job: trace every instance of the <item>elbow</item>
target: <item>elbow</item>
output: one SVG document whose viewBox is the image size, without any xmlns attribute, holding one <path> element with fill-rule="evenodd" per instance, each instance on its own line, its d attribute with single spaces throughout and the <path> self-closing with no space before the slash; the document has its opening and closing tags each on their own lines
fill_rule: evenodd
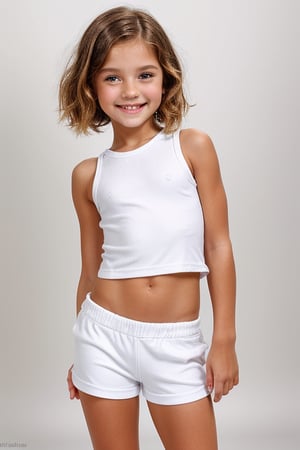
<svg viewBox="0 0 300 450">
<path fill-rule="evenodd" d="M 210 254 L 223 253 L 232 253 L 232 244 L 230 239 L 229 237 L 223 239 L 206 242 L 205 241 L 204 251 L 207 258 Z"/>
<path fill-rule="evenodd" d="M 204 250 L 205 258 L 207 264 L 211 271 L 218 268 L 223 270 L 229 267 L 234 270 L 234 259 L 232 245 L 229 239 L 228 240 L 208 245 Z"/>
<path fill-rule="evenodd" d="M 79 284 L 82 286 L 80 287 L 84 287 L 86 291 L 88 291 L 92 290 L 92 289 L 95 284 L 98 274 L 98 272 L 84 271 L 82 270 L 80 277 Z"/>
</svg>

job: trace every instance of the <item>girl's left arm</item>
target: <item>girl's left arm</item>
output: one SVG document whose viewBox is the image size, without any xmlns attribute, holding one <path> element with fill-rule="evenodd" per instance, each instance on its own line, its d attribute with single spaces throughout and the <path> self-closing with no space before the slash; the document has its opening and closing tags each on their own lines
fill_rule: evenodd
<svg viewBox="0 0 300 450">
<path fill-rule="evenodd" d="M 197 183 L 198 192 L 204 215 L 204 233 L 205 239 L 204 243 L 205 259 L 210 271 L 207 278 L 213 312 L 213 331 L 212 342 L 206 365 L 207 373 L 207 385 L 210 390 L 214 390 L 214 401 L 217 402 L 232 389 L 234 385 L 238 384 L 238 366 L 235 348 L 236 335 L 235 320 L 236 286 L 235 268 L 232 247 L 229 232 L 227 202 L 220 171 L 218 160 L 214 146 L 210 138 L 202 132 L 192 129 L 181 131 L 181 144 L 184 155 Z"/>
</svg>

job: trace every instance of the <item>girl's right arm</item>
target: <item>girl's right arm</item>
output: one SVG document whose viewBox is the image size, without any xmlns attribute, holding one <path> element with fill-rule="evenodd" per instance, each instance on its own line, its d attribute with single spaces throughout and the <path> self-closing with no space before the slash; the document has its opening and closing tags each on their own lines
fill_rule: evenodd
<svg viewBox="0 0 300 450">
<path fill-rule="evenodd" d="M 72 175 L 72 195 L 75 208 L 78 218 L 80 229 L 81 255 L 81 273 L 77 290 L 76 310 L 78 315 L 82 303 L 85 298 L 87 293 L 91 291 L 97 276 L 101 260 L 101 255 L 103 240 L 103 234 L 99 226 L 100 217 L 92 199 L 92 186 L 96 168 L 97 161 L 96 157 L 79 163 L 74 169 Z M 79 398 L 79 393 L 72 380 L 72 366 L 68 372 L 67 380 L 70 397 L 70 399 Z"/>
<path fill-rule="evenodd" d="M 87 293 L 91 291 L 97 276 L 101 261 L 101 257 L 103 240 L 103 233 L 99 226 L 100 217 L 92 198 L 92 185 L 96 169 L 97 159 L 91 158 L 79 163 L 74 169 L 72 175 L 72 195 L 75 208 L 78 218 L 80 229 L 81 255 L 81 273 L 77 291 L 77 314 L 79 313 L 81 305 Z"/>
</svg>

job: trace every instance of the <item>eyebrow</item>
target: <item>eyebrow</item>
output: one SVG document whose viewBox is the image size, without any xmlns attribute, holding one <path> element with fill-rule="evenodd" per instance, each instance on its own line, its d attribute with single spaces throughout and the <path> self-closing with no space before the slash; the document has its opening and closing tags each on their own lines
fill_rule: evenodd
<svg viewBox="0 0 300 450">
<path fill-rule="evenodd" d="M 154 65 L 147 65 L 137 68 L 137 71 L 143 71 L 152 69 L 157 70 L 159 69 L 159 67 Z M 99 72 L 117 72 L 122 71 L 118 68 L 108 67 L 104 67 L 100 69 Z"/>
</svg>

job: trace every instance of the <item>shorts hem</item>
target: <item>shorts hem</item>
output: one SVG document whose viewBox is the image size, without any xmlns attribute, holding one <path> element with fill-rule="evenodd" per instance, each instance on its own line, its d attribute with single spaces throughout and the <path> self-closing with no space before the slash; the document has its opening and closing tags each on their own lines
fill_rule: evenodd
<svg viewBox="0 0 300 450">
<path fill-rule="evenodd" d="M 145 392 L 143 394 L 146 400 L 156 404 L 165 405 L 172 405 L 190 403 L 195 401 L 200 400 L 210 395 L 209 391 L 205 387 L 203 389 L 179 395 L 179 394 L 174 395 L 172 394 L 166 395 L 162 395 L 150 394 Z"/>
<path fill-rule="evenodd" d="M 101 398 L 114 399 L 125 399 L 132 398 L 138 396 L 140 392 L 139 388 L 119 390 L 105 389 L 101 389 L 83 381 L 72 371 L 72 380 L 74 385 L 78 390 L 90 395 Z"/>
</svg>

